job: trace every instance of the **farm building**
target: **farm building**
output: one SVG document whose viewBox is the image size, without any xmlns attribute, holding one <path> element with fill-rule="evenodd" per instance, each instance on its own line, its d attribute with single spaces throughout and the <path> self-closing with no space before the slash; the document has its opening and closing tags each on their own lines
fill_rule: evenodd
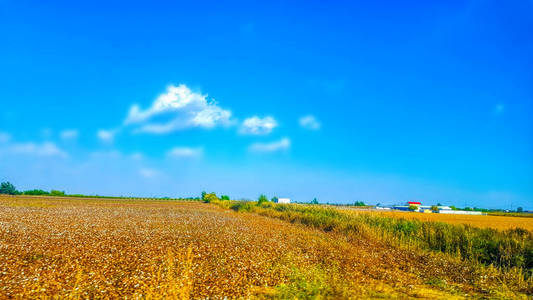
<svg viewBox="0 0 533 300">
<path fill-rule="evenodd" d="M 290 198 L 278 198 L 276 202 L 276 203 L 285 204 L 289 204 L 291 202 Z"/>
</svg>

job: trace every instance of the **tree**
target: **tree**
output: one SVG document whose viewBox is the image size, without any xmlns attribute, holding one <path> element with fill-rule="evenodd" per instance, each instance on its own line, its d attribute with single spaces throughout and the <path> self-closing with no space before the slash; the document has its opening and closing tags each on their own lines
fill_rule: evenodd
<svg viewBox="0 0 533 300">
<path fill-rule="evenodd" d="M 35 189 L 31 190 L 28 190 L 23 192 L 24 195 L 49 195 L 50 193 L 46 191 L 39 189 Z"/>
<path fill-rule="evenodd" d="M 275 203 L 279 202 L 278 201 L 278 197 L 275 196 L 271 198 L 271 201 Z"/>
<path fill-rule="evenodd" d="M 227 195 L 223 195 L 219 198 L 222 200 L 230 200 L 230 197 Z"/>
<path fill-rule="evenodd" d="M 442 206 L 442 204 L 441 203 L 437 203 L 437 206 Z"/>
<path fill-rule="evenodd" d="M 262 194 L 261 194 L 258 199 L 258 203 L 256 204 L 261 205 L 263 203 L 267 202 L 269 201 L 266 195 Z"/>
<path fill-rule="evenodd" d="M 212 193 L 205 193 L 207 194 L 203 195 L 203 198 L 202 198 L 205 203 L 209 203 L 214 201 L 218 201 L 220 200 L 216 195 L 214 192 Z"/>
<path fill-rule="evenodd" d="M 523 207 L 518 207 L 517 210 L 518 213 L 522 213 L 523 211 Z"/>
<path fill-rule="evenodd" d="M 319 204 L 318 200 L 316 199 L 318 198 L 314 198 L 310 203 L 311 204 Z"/>
<path fill-rule="evenodd" d="M 360 201 L 356 201 L 354 204 L 354 206 L 366 206 L 366 204 L 364 202 Z"/>
<path fill-rule="evenodd" d="M 409 205 L 409 209 L 410 211 L 414 211 L 418 210 L 418 206 L 416 205 Z"/>
<path fill-rule="evenodd" d="M 9 182 L 2 182 L 0 185 L 0 194 L 5 194 L 14 195 L 18 194 L 18 192 L 15 187 L 14 185 Z"/>
<path fill-rule="evenodd" d="M 65 192 L 63 191 L 55 190 L 51 190 L 50 193 L 51 196 L 65 196 Z"/>
<path fill-rule="evenodd" d="M 438 212 L 438 210 L 439 210 L 437 205 L 433 205 L 432 207 L 431 205 L 431 210 L 434 212 Z"/>
<path fill-rule="evenodd" d="M 204 191 L 203 190 L 201 194 L 201 198 L 204 202 L 205 201 L 205 197 L 207 193 Z"/>
</svg>

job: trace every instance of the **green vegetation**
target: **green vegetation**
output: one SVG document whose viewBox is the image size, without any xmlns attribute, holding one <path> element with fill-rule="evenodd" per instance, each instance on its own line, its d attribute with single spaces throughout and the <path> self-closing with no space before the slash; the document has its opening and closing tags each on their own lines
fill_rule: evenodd
<svg viewBox="0 0 533 300">
<path fill-rule="evenodd" d="M 202 192 L 202 198 L 203 202 L 208 203 L 219 201 L 221 201 L 220 200 L 213 191 L 213 193 L 208 193 Z"/>
<path fill-rule="evenodd" d="M 24 195 L 49 195 L 50 193 L 46 191 L 39 189 L 35 189 L 31 190 L 28 190 L 23 192 Z"/>
<path fill-rule="evenodd" d="M 269 202 L 269 201 L 266 195 L 262 194 L 261 194 L 258 199 L 257 204 L 260 205 L 263 203 L 268 202 Z"/>
<path fill-rule="evenodd" d="M 432 207 L 431 205 L 431 210 L 434 212 L 438 212 L 438 210 L 439 210 L 437 205 L 433 205 Z"/>
<path fill-rule="evenodd" d="M 50 193 L 51 196 L 65 196 L 65 192 L 63 191 L 55 190 L 51 190 Z"/>
<path fill-rule="evenodd" d="M 360 201 L 356 201 L 354 204 L 354 206 L 366 206 L 366 204 L 364 202 Z"/>
<path fill-rule="evenodd" d="M 318 200 L 316 199 L 318 198 L 314 198 L 310 203 L 311 204 L 319 204 Z"/>
<path fill-rule="evenodd" d="M 2 182 L 0 185 L 0 194 L 16 195 L 21 193 L 17 191 L 14 185 L 9 182 Z"/>
<path fill-rule="evenodd" d="M 237 202 L 232 203 L 229 208 L 239 212 L 246 211 L 277 218 L 294 223 L 300 223 L 327 231 L 343 232 L 350 235 L 354 234 L 371 235 L 396 244 L 414 246 L 419 248 L 447 254 L 486 265 L 493 265 L 502 269 L 520 273 L 525 278 L 529 278 L 529 284 L 533 284 L 532 278 L 533 262 L 533 233 L 523 229 L 499 230 L 488 228 L 478 228 L 463 224 L 459 225 L 436 222 L 428 222 L 368 214 L 353 214 L 334 209 L 313 206 L 276 204 L 271 203 L 254 205 L 249 202 Z"/>
<path fill-rule="evenodd" d="M 227 195 L 223 195 L 219 198 L 222 200 L 230 200 L 230 197 Z"/>
<path fill-rule="evenodd" d="M 521 212 L 509 212 L 495 211 L 493 212 L 488 212 L 487 215 L 496 216 L 519 217 L 532 218 L 533 218 L 533 213 Z"/>
</svg>

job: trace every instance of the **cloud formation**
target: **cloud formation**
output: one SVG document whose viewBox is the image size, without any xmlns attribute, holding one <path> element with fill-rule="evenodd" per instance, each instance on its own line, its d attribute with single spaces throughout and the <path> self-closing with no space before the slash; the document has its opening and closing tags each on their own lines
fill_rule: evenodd
<svg viewBox="0 0 533 300">
<path fill-rule="evenodd" d="M 139 169 L 139 175 L 141 175 L 143 177 L 148 179 L 156 177 L 159 173 L 157 170 L 149 168 L 143 168 Z"/>
<path fill-rule="evenodd" d="M 12 143 L 6 146 L 2 152 L 11 154 L 24 155 L 34 156 L 41 157 L 61 157 L 63 158 L 68 157 L 68 154 L 64 151 L 60 149 L 57 145 L 51 142 L 37 143 L 29 142 L 24 143 Z"/>
<path fill-rule="evenodd" d="M 77 139 L 78 135 L 79 135 L 79 131 L 75 129 L 67 129 L 60 132 L 60 136 L 62 140 L 72 140 Z"/>
<path fill-rule="evenodd" d="M 97 131 L 97 136 L 100 140 L 101 141 L 107 143 L 112 143 L 114 140 L 114 136 L 115 138 L 116 131 L 112 130 L 102 130 L 104 129 Z"/>
<path fill-rule="evenodd" d="M 244 120 L 241 126 L 240 133 L 243 134 L 259 135 L 263 135 L 271 133 L 274 128 L 278 126 L 277 122 L 273 117 L 269 116 L 262 118 L 257 116 L 253 116 Z"/>
<path fill-rule="evenodd" d="M 167 156 L 173 158 L 197 158 L 202 156 L 203 154 L 203 150 L 202 148 L 182 147 L 175 147 L 173 148 L 167 152 Z"/>
<path fill-rule="evenodd" d="M 312 115 L 307 115 L 300 118 L 299 121 L 300 126 L 306 129 L 313 130 L 317 130 L 321 128 L 321 125 L 319 121 Z"/>
<path fill-rule="evenodd" d="M 193 92 L 186 85 L 182 84 L 178 86 L 172 85 L 168 87 L 166 93 L 162 94 L 154 101 L 150 107 L 144 110 L 137 104 L 133 105 L 130 109 L 127 117 L 123 124 L 127 126 L 135 126 L 135 132 L 140 132 L 158 134 L 164 134 L 193 127 L 212 128 L 220 125 L 226 126 L 231 124 L 231 111 L 222 108 L 213 100 L 209 100 L 206 95 Z"/>
<path fill-rule="evenodd" d="M 11 135 L 5 132 L 0 132 L 0 143 L 6 143 L 10 141 L 11 137 Z"/>
<path fill-rule="evenodd" d="M 250 144 L 249 150 L 253 152 L 259 152 L 263 153 L 268 152 L 272 152 L 288 150 L 290 148 L 291 142 L 289 138 L 282 138 L 281 140 L 272 142 L 270 143 L 255 143 L 251 145 Z"/>
</svg>

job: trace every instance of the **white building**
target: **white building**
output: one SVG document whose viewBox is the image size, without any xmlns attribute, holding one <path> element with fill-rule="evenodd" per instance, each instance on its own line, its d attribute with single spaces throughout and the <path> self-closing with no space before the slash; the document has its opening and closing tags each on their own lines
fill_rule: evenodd
<svg viewBox="0 0 533 300">
<path fill-rule="evenodd" d="M 276 203 L 285 204 L 289 204 L 291 202 L 290 198 L 278 198 Z"/>
</svg>

